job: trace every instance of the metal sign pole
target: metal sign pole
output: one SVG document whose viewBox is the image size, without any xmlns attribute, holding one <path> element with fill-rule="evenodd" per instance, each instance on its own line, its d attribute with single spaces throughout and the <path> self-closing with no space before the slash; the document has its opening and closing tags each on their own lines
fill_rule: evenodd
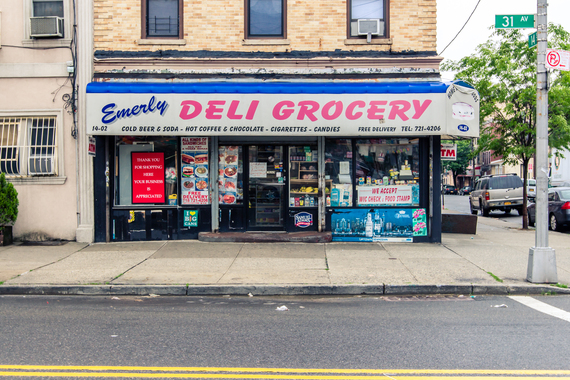
<svg viewBox="0 0 570 380">
<path fill-rule="evenodd" d="M 534 283 L 557 283 L 557 269 L 554 249 L 548 247 L 548 101 L 547 74 L 545 63 L 547 44 L 547 0 L 537 0 L 537 10 L 538 20 L 537 24 L 538 46 L 537 81 L 537 101 L 536 152 L 537 181 L 536 186 L 537 190 L 536 199 L 536 224 L 535 247 L 530 247 L 527 274 L 527 281 Z"/>
</svg>

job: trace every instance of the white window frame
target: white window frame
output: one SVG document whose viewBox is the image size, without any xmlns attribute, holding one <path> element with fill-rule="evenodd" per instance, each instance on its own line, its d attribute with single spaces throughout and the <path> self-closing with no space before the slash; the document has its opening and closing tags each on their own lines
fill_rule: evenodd
<svg viewBox="0 0 570 380">
<path fill-rule="evenodd" d="M 60 38 L 31 38 L 31 25 L 30 18 L 33 17 L 33 0 L 23 0 L 23 9 L 24 27 L 22 44 L 25 46 L 58 47 L 63 46 L 70 46 L 73 26 L 72 20 L 73 15 L 71 6 L 69 4 L 69 0 L 63 0 L 64 16 L 64 37 Z"/>
<path fill-rule="evenodd" d="M 63 110 L 29 110 L 0 112 L 0 118 L 20 118 L 24 119 L 45 118 L 55 117 L 55 145 L 53 155 L 55 163 L 54 174 L 50 175 L 32 175 L 28 174 L 28 166 L 31 149 L 30 148 L 30 126 L 27 121 L 26 124 L 20 123 L 18 131 L 17 144 L 20 149 L 19 153 L 20 167 L 20 174 L 16 175 L 6 174 L 6 178 L 11 182 L 15 184 L 43 184 L 41 185 L 51 184 L 56 185 L 65 183 L 66 179 L 64 168 L 64 158 L 63 119 Z"/>
</svg>

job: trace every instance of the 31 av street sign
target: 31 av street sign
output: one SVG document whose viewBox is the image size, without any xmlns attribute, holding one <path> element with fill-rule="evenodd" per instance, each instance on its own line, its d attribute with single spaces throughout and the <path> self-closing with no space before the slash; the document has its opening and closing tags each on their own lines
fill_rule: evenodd
<svg viewBox="0 0 570 380">
<path fill-rule="evenodd" d="M 495 15 L 495 28 L 535 28 L 535 14 L 530 14 L 522 15 Z"/>
</svg>

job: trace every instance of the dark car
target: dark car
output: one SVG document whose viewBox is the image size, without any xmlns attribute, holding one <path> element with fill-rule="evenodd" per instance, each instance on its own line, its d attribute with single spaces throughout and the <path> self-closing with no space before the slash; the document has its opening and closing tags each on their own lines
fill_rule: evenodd
<svg viewBox="0 0 570 380">
<path fill-rule="evenodd" d="M 548 190 L 548 220 L 549 229 L 552 230 L 561 231 L 564 227 L 568 227 L 570 224 L 570 187 L 555 187 Z M 527 208 L 529 225 L 534 226 L 536 222 L 535 209 L 536 204 L 532 203 Z"/>
<path fill-rule="evenodd" d="M 472 191 L 473 190 L 471 186 L 465 186 L 459 190 L 459 195 L 469 195 Z"/>
<path fill-rule="evenodd" d="M 457 189 L 452 185 L 443 185 L 444 194 L 453 194 L 457 195 L 458 193 Z"/>
</svg>

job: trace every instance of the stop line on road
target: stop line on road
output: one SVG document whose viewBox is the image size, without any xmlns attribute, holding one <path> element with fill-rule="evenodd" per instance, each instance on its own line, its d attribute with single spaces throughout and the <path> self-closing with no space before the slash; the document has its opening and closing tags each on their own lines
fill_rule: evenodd
<svg viewBox="0 0 570 380">
<path fill-rule="evenodd" d="M 509 296 L 508 298 L 512 299 L 522 304 L 540 312 L 547 314 L 566 321 L 570 323 L 570 313 L 563 310 L 547 304 L 528 296 Z"/>
</svg>

